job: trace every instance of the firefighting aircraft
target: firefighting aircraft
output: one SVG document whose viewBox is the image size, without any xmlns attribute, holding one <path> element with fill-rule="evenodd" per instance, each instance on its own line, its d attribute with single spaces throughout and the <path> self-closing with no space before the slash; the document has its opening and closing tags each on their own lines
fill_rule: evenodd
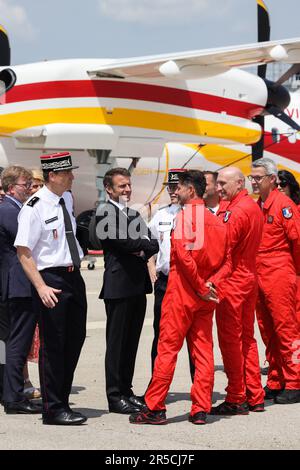
<svg viewBox="0 0 300 470">
<path fill-rule="evenodd" d="M 259 16 L 259 42 L 255 44 L 124 59 L 61 60 L 7 67 L 10 63 L 0 62 L 8 72 L 4 83 L 7 91 L 3 97 L 0 107 L 0 134 L 2 138 L 2 157 L 12 163 L 9 146 L 21 150 L 16 162 L 29 166 L 37 166 L 37 153 L 65 149 L 74 150 L 74 160 L 80 167 L 80 184 L 76 192 L 78 203 L 77 212 L 83 209 L 90 200 L 96 198 L 91 168 L 96 161 L 100 194 L 103 173 L 119 159 L 127 159 L 132 169 L 141 156 L 159 159 L 167 142 L 188 142 L 199 146 L 208 145 L 261 144 L 263 114 L 268 113 L 289 124 L 294 129 L 298 129 L 295 121 L 284 112 L 289 100 L 289 94 L 281 83 L 274 84 L 266 80 L 264 71 L 266 64 L 276 61 L 291 64 L 294 72 L 300 63 L 300 38 L 269 42 L 266 6 L 262 0 L 257 0 Z M 240 69 L 253 64 L 259 64 L 258 77 Z M 86 157 L 86 150 L 94 159 Z"/>
</svg>

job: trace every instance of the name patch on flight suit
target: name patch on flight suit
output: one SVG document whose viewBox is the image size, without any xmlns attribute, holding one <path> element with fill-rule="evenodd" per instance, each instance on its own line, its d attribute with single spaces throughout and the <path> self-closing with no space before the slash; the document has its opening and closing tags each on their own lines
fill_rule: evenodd
<svg viewBox="0 0 300 470">
<path fill-rule="evenodd" d="M 284 217 L 284 218 L 289 219 L 293 216 L 292 208 L 291 207 L 287 207 L 282 209 L 282 213 Z"/>
<path fill-rule="evenodd" d="M 270 224 L 274 223 L 273 222 L 274 218 L 272 215 L 269 215 L 267 219 L 267 223 Z"/>
<path fill-rule="evenodd" d="M 231 211 L 226 211 L 226 212 L 223 219 L 224 222 L 227 223 L 231 215 Z"/>
</svg>

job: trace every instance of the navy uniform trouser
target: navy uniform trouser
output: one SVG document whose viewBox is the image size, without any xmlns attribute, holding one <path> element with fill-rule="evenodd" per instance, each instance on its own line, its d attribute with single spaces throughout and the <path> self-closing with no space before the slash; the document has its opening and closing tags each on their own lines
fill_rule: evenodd
<svg viewBox="0 0 300 470">
<path fill-rule="evenodd" d="M 4 369 L 6 360 L 5 355 L 5 344 L 7 340 L 9 333 L 9 326 L 8 307 L 7 302 L 2 302 L 0 299 L 0 401 L 2 400 L 3 386 L 3 381 Z"/>
<path fill-rule="evenodd" d="M 43 402 L 43 414 L 54 414 L 65 409 L 69 406 L 69 400 L 74 374 L 86 334 L 86 324 L 87 306 L 85 285 L 79 270 L 68 272 L 66 268 L 48 268 L 40 272 L 47 285 L 63 291 L 57 295 L 58 301 L 54 308 L 48 308 L 44 306 L 35 289 L 33 289 L 33 298 L 39 317 L 40 338 L 41 344 L 40 348 L 39 365 L 41 391 Z"/>
<path fill-rule="evenodd" d="M 22 401 L 24 397 L 23 391 L 24 387 L 24 381 L 23 370 L 30 350 L 37 321 L 37 316 L 34 310 L 31 297 L 26 298 L 17 298 L 9 299 L 7 303 L 8 308 L 9 328 L 9 335 L 6 344 L 6 361 L 4 375 L 2 401 L 6 403 L 13 403 Z"/>
</svg>

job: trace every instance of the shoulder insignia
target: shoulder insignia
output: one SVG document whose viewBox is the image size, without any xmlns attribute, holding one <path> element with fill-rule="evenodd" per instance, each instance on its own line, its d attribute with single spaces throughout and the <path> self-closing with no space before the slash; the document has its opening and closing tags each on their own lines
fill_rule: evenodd
<svg viewBox="0 0 300 470">
<path fill-rule="evenodd" d="M 159 211 L 167 208 L 171 206 L 169 205 L 165 205 L 163 206 L 158 209 Z"/>
<path fill-rule="evenodd" d="M 26 205 L 32 207 L 37 203 L 40 198 L 36 196 L 31 199 L 30 200 Z"/>
<path fill-rule="evenodd" d="M 226 211 L 223 219 L 224 222 L 227 223 L 231 215 L 231 211 Z"/>
<path fill-rule="evenodd" d="M 282 213 L 284 217 L 284 218 L 288 219 L 292 218 L 293 214 L 292 209 L 289 205 L 289 207 L 286 207 L 282 209 Z"/>
</svg>

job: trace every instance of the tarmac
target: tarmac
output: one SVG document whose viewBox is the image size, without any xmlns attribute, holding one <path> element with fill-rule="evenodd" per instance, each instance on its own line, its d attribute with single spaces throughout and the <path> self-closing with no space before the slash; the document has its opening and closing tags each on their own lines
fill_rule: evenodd
<svg viewBox="0 0 300 470">
<path fill-rule="evenodd" d="M 145 450 L 174 451 L 187 450 L 191 451 L 210 450 L 295 450 L 300 448 L 300 404 L 286 405 L 276 405 L 271 401 L 266 402 L 266 411 L 262 413 L 252 413 L 248 415 L 227 417 L 209 416 L 206 426 L 196 426 L 187 421 L 190 407 L 189 391 L 191 386 L 186 345 L 184 345 L 179 355 L 175 374 L 167 401 L 167 412 L 168 424 L 161 426 L 137 425 L 129 424 L 128 415 L 108 413 L 105 391 L 104 361 L 105 351 L 105 311 L 103 302 L 98 297 L 102 281 L 103 269 L 101 257 L 97 262 L 94 270 L 87 270 L 87 262 L 83 263 L 82 273 L 87 286 L 88 308 L 87 336 L 76 372 L 71 398 L 71 405 L 73 409 L 81 412 L 88 417 L 87 423 L 81 426 L 47 426 L 42 424 L 40 415 L 6 415 L 0 406 L 0 450 L 7 450 L 89 450 Z M 149 294 L 146 318 L 141 337 L 134 378 L 134 391 L 138 396 L 143 394 L 150 378 L 150 354 L 152 339 L 153 296 Z M 226 381 L 216 337 L 215 338 L 215 381 L 213 401 L 216 405 L 224 400 Z M 30 363 L 30 376 L 34 384 L 38 385 L 38 376 L 37 365 Z M 264 347 L 257 332 L 261 365 L 264 366 Z M 263 385 L 267 377 L 262 376 Z"/>
</svg>

